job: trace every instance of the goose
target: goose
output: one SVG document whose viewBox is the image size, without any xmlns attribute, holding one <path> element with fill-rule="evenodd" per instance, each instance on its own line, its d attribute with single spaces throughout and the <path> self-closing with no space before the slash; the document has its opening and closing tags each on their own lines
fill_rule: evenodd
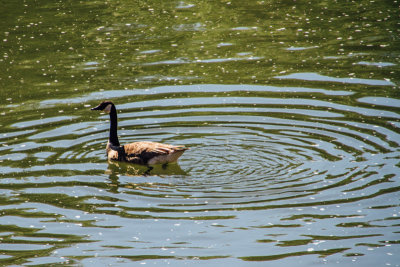
<svg viewBox="0 0 400 267">
<path fill-rule="evenodd" d="M 119 161 L 144 165 L 150 166 L 148 165 L 163 164 L 164 167 L 169 163 L 177 162 L 178 159 L 188 148 L 184 146 L 177 146 L 147 141 L 143 141 L 135 142 L 123 145 L 120 145 L 117 133 L 117 111 L 115 105 L 110 101 L 103 101 L 97 106 L 90 110 L 99 110 L 104 111 L 110 115 L 110 126 L 109 137 L 106 149 L 108 159 L 112 161 Z"/>
</svg>

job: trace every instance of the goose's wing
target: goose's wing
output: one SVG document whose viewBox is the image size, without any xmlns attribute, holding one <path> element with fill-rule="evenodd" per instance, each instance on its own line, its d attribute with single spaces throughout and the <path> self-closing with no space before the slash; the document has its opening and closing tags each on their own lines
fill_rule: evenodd
<svg viewBox="0 0 400 267">
<path fill-rule="evenodd" d="M 171 154 L 175 152 L 182 151 L 188 149 L 183 146 L 176 146 L 154 142 L 148 142 L 144 141 L 142 142 L 137 142 L 124 145 L 125 152 L 127 156 L 126 157 L 127 161 L 131 162 L 135 162 L 143 164 L 147 164 L 151 159 L 158 156 Z"/>
<path fill-rule="evenodd" d="M 145 141 L 141 142 L 136 142 L 124 145 L 125 151 L 127 155 L 132 154 L 152 153 L 163 154 L 169 154 L 180 150 L 184 150 L 188 149 L 183 146 L 177 146 L 166 144 L 159 143 L 155 142 L 150 142 Z"/>
</svg>

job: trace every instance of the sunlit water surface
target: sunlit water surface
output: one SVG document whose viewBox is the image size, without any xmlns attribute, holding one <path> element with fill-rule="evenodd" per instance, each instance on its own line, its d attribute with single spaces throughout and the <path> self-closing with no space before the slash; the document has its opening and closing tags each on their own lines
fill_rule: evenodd
<svg viewBox="0 0 400 267">
<path fill-rule="evenodd" d="M 331 266 L 357 264 L 364 266 L 400 266 L 400 167 L 399 24 L 397 0 L 392 4 L 364 1 L 316 5 L 257 1 L 211 3 L 147 1 L 139 5 L 124 1 L 117 4 L 91 1 L 80 3 L 36 4 L 17 1 L 9 4 L 8 20 L 0 22 L 2 38 L 0 121 L 0 264 L 29 265 L 67 264 L 86 266 L 148 264 L 167 265 L 220 265 L 224 264 L 264 266 L 268 263 L 279 266 L 327 264 Z M 125 143 L 141 140 L 162 142 L 191 147 L 177 163 L 164 168 L 157 166 L 147 175 L 144 166 L 107 162 L 105 152 L 109 124 L 108 115 L 89 110 L 104 99 L 112 99 L 118 108 L 120 142 Z"/>
</svg>

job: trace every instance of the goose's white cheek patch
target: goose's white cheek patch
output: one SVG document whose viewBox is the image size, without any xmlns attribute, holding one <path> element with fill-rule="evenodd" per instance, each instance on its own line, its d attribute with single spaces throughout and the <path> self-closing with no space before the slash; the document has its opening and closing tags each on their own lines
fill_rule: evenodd
<svg viewBox="0 0 400 267">
<path fill-rule="evenodd" d="M 110 104 L 108 104 L 105 108 L 104 110 L 106 113 L 110 113 L 112 105 Z"/>
</svg>

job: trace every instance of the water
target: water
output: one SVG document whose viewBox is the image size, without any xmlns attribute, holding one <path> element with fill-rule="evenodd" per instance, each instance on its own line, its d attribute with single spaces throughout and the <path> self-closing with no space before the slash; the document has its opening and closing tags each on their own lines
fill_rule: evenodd
<svg viewBox="0 0 400 267">
<path fill-rule="evenodd" d="M 318 3 L 272 1 L 211 1 L 81 2 L 12 1 L 2 6 L 0 77 L 0 200 L 0 263 L 4 265 L 81 265 L 85 266 L 146 264 L 183 266 L 233 264 L 237 266 L 279 266 L 323 264 L 329 265 L 399 266 L 400 170 L 399 20 L 398 1 L 363 1 Z M 108 130 L 108 116 L 89 110 L 104 99 L 112 99 L 118 108 L 120 142 L 126 143 L 138 140 L 155 141 L 190 147 L 177 163 L 164 168 L 158 166 L 147 175 L 143 166 L 107 162 L 105 152 Z"/>
</svg>

